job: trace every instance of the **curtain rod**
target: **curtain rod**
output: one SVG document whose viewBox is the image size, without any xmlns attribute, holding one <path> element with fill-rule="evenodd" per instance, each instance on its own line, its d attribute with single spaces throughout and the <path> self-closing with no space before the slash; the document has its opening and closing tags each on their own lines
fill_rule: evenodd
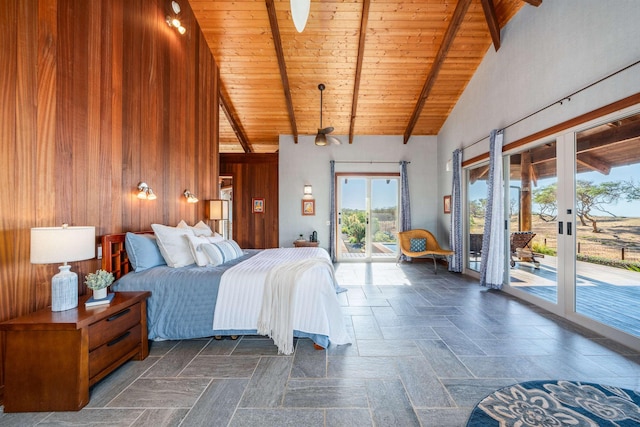
<svg viewBox="0 0 640 427">
<path fill-rule="evenodd" d="M 395 161 L 397 162 L 389 161 L 334 161 L 334 163 L 347 163 L 354 164 L 359 163 L 374 164 L 398 164 L 402 161 Z M 409 161 L 407 161 L 407 163 L 412 163 Z"/>
<path fill-rule="evenodd" d="M 571 97 L 584 91 L 626 70 L 640 64 L 640 60 L 637 61 L 618 70 L 578 90 L 546 106 L 541 108 L 534 112 L 524 117 L 519 119 L 504 127 L 500 130 L 505 130 L 537 114 L 557 104 L 562 105 L 564 101 L 571 102 Z M 490 137 L 488 135 L 468 145 L 462 147 L 462 150 L 469 148 Z"/>
</svg>

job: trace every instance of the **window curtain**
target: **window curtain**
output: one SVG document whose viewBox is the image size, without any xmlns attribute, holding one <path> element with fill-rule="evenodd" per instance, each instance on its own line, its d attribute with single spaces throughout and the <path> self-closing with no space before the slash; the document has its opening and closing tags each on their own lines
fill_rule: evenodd
<svg viewBox="0 0 640 427">
<path fill-rule="evenodd" d="M 453 153 L 452 160 L 453 176 L 451 196 L 450 235 L 449 239 L 450 247 L 454 253 L 449 263 L 449 271 L 458 273 L 462 272 L 463 267 L 462 234 L 461 192 L 461 180 L 462 162 L 461 164 L 462 153 L 460 149 L 456 149 Z"/>
<path fill-rule="evenodd" d="M 335 196 L 335 161 L 331 159 L 330 164 L 330 176 L 331 180 L 330 187 L 330 203 L 329 201 L 330 210 L 329 214 L 330 216 L 329 221 L 330 225 L 329 236 L 329 254 L 332 261 L 335 262 L 337 261 L 336 247 L 336 228 L 335 219 L 336 215 Z"/>
<path fill-rule="evenodd" d="M 502 147 L 503 139 L 503 131 L 492 130 L 490 134 L 490 161 L 488 179 L 488 191 L 482 247 L 480 279 L 480 285 L 493 289 L 501 289 L 503 285 L 505 256 L 504 221 L 504 197 Z"/>
<path fill-rule="evenodd" d="M 401 191 L 400 210 L 400 231 L 406 231 L 411 229 L 411 221 L 410 198 L 408 177 L 407 170 L 408 161 L 401 161 L 400 164 Z M 405 255 L 401 253 L 400 260 L 408 261 L 410 259 Z"/>
</svg>

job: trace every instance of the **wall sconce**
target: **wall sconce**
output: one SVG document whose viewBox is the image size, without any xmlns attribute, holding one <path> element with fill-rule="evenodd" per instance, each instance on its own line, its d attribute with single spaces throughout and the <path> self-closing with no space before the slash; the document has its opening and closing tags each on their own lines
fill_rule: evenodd
<svg viewBox="0 0 640 427">
<path fill-rule="evenodd" d="M 144 182 L 140 182 L 137 187 L 138 191 L 137 197 L 138 199 L 147 200 L 155 200 L 157 197 L 151 188 Z"/>
<path fill-rule="evenodd" d="M 31 229 L 30 260 L 31 264 L 52 264 L 63 263 L 59 268 L 59 272 L 51 278 L 51 310 L 55 312 L 68 310 L 78 306 L 78 278 L 77 273 L 70 271 L 71 266 L 67 263 L 95 258 L 95 246 L 96 242 L 95 227 L 91 226 L 83 226 L 69 227 L 66 223 L 61 227 L 40 227 Z"/>
<path fill-rule="evenodd" d="M 304 185 L 303 194 L 303 199 L 313 199 L 312 190 L 312 185 L 308 184 L 307 184 Z"/>
<path fill-rule="evenodd" d="M 188 190 L 184 190 L 183 194 L 187 200 L 188 203 L 197 203 L 199 200 L 195 195 Z"/>
<path fill-rule="evenodd" d="M 183 36 L 186 32 L 186 27 L 182 26 L 181 22 L 178 17 L 180 13 L 181 9 L 179 5 L 176 1 L 171 1 L 171 7 L 176 16 L 173 17 L 166 15 L 166 21 L 169 27 L 173 27 L 177 29 L 178 32 Z"/>
</svg>

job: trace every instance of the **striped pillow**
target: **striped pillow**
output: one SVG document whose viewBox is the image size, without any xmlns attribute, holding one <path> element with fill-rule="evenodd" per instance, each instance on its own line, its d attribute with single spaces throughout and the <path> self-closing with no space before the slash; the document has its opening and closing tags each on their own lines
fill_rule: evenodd
<svg viewBox="0 0 640 427">
<path fill-rule="evenodd" d="M 209 265 L 216 266 L 236 259 L 244 255 L 244 253 L 237 243 L 231 239 L 213 243 L 202 243 L 199 248 L 202 249 L 209 259 Z"/>
</svg>

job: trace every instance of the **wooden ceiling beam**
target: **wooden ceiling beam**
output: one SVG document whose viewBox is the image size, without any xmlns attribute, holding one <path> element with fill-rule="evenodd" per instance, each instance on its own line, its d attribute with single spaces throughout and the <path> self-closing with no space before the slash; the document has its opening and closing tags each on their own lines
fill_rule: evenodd
<svg viewBox="0 0 640 427">
<path fill-rule="evenodd" d="M 361 78 L 364 51 L 367 28 L 370 2 L 370 0 L 364 0 L 363 5 L 360 29 L 358 50 L 354 86 L 349 132 L 349 144 L 353 144 L 355 122 L 357 111 L 357 103 Z"/>
<path fill-rule="evenodd" d="M 274 0 L 265 0 L 275 49 L 279 68 L 286 102 L 289 116 L 292 133 L 295 142 L 297 145 L 299 136 L 298 134 L 290 88 L 282 46 L 282 42 L 278 24 L 274 2 Z"/>
<path fill-rule="evenodd" d="M 525 2 L 533 6 L 537 7 L 541 5 L 542 4 L 542 0 L 522 0 Z"/>
<path fill-rule="evenodd" d="M 243 130 L 239 123 L 236 119 L 233 113 L 231 105 L 228 100 L 223 90 L 219 89 L 219 104 L 228 120 L 235 134 L 245 153 L 251 153 L 252 151 L 251 147 Z"/>
<path fill-rule="evenodd" d="M 604 175 L 609 175 L 611 169 L 611 165 L 607 162 L 601 158 L 590 153 L 579 153 L 577 155 L 576 162 L 594 171 L 600 172 Z"/>
<path fill-rule="evenodd" d="M 414 110 L 404 133 L 404 144 L 407 143 L 411 135 L 421 113 L 427 98 L 428 97 L 450 49 L 452 47 L 455 36 L 463 21 L 465 15 L 471 3 L 471 0 L 459 0 L 454 11 L 449 25 L 444 36 L 441 44 L 433 63 L 421 92 Z"/>
<path fill-rule="evenodd" d="M 489 30 L 493 43 L 496 52 L 499 50 L 501 41 L 500 40 L 500 29 L 495 9 L 493 0 L 481 0 L 482 5 L 485 17 Z"/>
</svg>

